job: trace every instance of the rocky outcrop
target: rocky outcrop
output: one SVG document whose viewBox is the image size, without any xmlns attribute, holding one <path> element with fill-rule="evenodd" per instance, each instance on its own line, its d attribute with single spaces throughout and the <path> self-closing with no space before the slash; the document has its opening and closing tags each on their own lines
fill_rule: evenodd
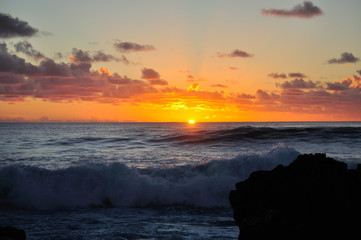
<svg viewBox="0 0 361 240">
<path fill-rule="evenodd" d="M 26 238 L 26 234 L 24 230 L 9 226 L 5 226 L 7 227 L 0 227 L 0 240 L 25 240 Z"/>
<path fill-rule="evenodd" d="M 236 189 L 230 192 L 230 202 L 233 209 L 234 218 L 240 230 L 239 239 L 256 239 L 263 236 L 272 237 L 284 237 L 288 238 L 318 236 L 326 237 L 340 235 L 344 236 L 357 234 L 361 225 L 361 165 L 356 169 L 348 169 L 346 164 L 327 157 L 323 154 L 311 154 L 300 156 L 288 166 L 278 166 L 270 171 L 254 171 L 247 180 L 236 184 Z"/>
</svg>

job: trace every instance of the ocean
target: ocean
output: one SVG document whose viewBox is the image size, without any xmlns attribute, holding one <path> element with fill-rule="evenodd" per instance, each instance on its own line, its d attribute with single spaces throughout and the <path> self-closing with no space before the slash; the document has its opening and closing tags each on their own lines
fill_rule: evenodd
<svg viewBox="0 0 361 240">
<path fill-rule="evenodd" d="M 234 223 L 228 197 L 230 191 L 235 188 L 234 184 L 247 178 L 254 170 L 270 170 L 280 164 L 287 165 L 297 158 L 299 154 L 324 153 L 329 157 L 348 163 L 349 168 L 355 168 L 361 161 L 361 122 L 284 122 L 280 123 L 73 123 L 0 123 L 0 226 L 11 225 L 25 230 L 28 239 L 237 239 L 239 229 Z"/>
</svg>

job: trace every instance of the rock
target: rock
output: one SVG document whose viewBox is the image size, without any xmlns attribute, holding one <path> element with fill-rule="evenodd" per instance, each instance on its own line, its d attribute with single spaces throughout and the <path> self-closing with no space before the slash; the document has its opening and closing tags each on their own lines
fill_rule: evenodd
<svg viewBox="0 0 361 240">
<path fill-rule="evenodd" d="M 26 238 L 26 234 L 24 230 L 15 228 L 16 227 L 7 226 L 5 227 L 0 227 L 0 240 L 25 240 Z"/>
<path fill-rule="evenodd" d="M 233 210 L 233 214 L 240 231 L 239 239 L 247 239 L 261 237 L 305 237 L 318 235 L 323 237 L 358 233 L 358 229 L 361 225 L 361 165 L 356 169 L 348 170 L 346 164 L 327 157 L 323 154 L 311 154 L 300 156 L 288 166 L 280 165 L 270 171 L 254 171 L 247 180 L 236 184 L 236 190 L 231 191 L 229 199 Z"/>
</svg>

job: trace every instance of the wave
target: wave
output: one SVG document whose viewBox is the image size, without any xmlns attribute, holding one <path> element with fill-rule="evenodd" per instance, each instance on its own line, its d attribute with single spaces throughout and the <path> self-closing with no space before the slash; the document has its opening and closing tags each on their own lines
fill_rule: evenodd
<svg viewBox="0 0 361 240">
<path fill-rule="evenodd" d="M 212 131 L 206 131 L 183 134 L 178 134 L 171 136 L 163 136 L 153 140 L 155 142 L 174 142 L 184 144 L 191 144 L 217 142 L 224 142 L 262 140 L 269 140 L 292 139 L 305 140 L 309 141 L 316 140 L 316 141 L 326 139 L 328 140 L 345 138 L 350 139 L 358 139 L 361 134 L 361 127 L 287 127 L 283 128 L 263 127 L 258 127 L 244 126 L 231 129 Z"/>
<path fill-rule="evenodd" d="M 134 207 L 179 205 L 210 208 L 229 207 L 228 194 L 233 189 L 236 182 L 246 179 L 252 171 L 272 169 L 279 164 L 286 165 L 293 161 L 300 154 L 292 148 L 280 145 L 266 152 L 255 154 L 246 154 L 237 156 L 232 159 L 211 161 L 203 164 L 178 166 L 170 168 L 150 168 L 144 169 L 132 168 L 120 163 L 106 164 L 92 164 L 56 170 L 51 170 L 28 166 L 8 166 L 0 169 L 0 204 L 4 206 L 40 210 L 63 209 L 73 209 L 93 207 Z"/>
</svg>

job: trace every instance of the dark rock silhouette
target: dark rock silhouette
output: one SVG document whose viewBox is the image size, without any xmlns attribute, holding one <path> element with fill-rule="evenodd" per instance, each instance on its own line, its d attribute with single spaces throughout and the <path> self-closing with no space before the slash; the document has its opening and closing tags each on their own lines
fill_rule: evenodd
<svg viewBox="0 0 361 240">
<path fill-rule="evenodd" d="M 26 234 L 24 230 L 9 226 L 5 226 L 7 227 L 0 227 L 0 240 L 25 240 L 26 238 Z"/>
<path fill-rule="evenodd" d="M 254 171 L 247 180 L 236 184 L 236 189 L 230 192 L 230 202 L 232 206 L 235 220 L 240 230 L 239 239 L 256 239 L 263 236 L 272 237 L 286 237 L 290 239 L 317 236 L 325 237 L 346 236 L 358 236 L 361 225 L 361 165 L 354 169 L 348 169 L 346 164 L 327 157 L 323 154 L 311 154 L 300 156 L 288 166 L 280 165 L 270 171 Z"/>
</svg>

